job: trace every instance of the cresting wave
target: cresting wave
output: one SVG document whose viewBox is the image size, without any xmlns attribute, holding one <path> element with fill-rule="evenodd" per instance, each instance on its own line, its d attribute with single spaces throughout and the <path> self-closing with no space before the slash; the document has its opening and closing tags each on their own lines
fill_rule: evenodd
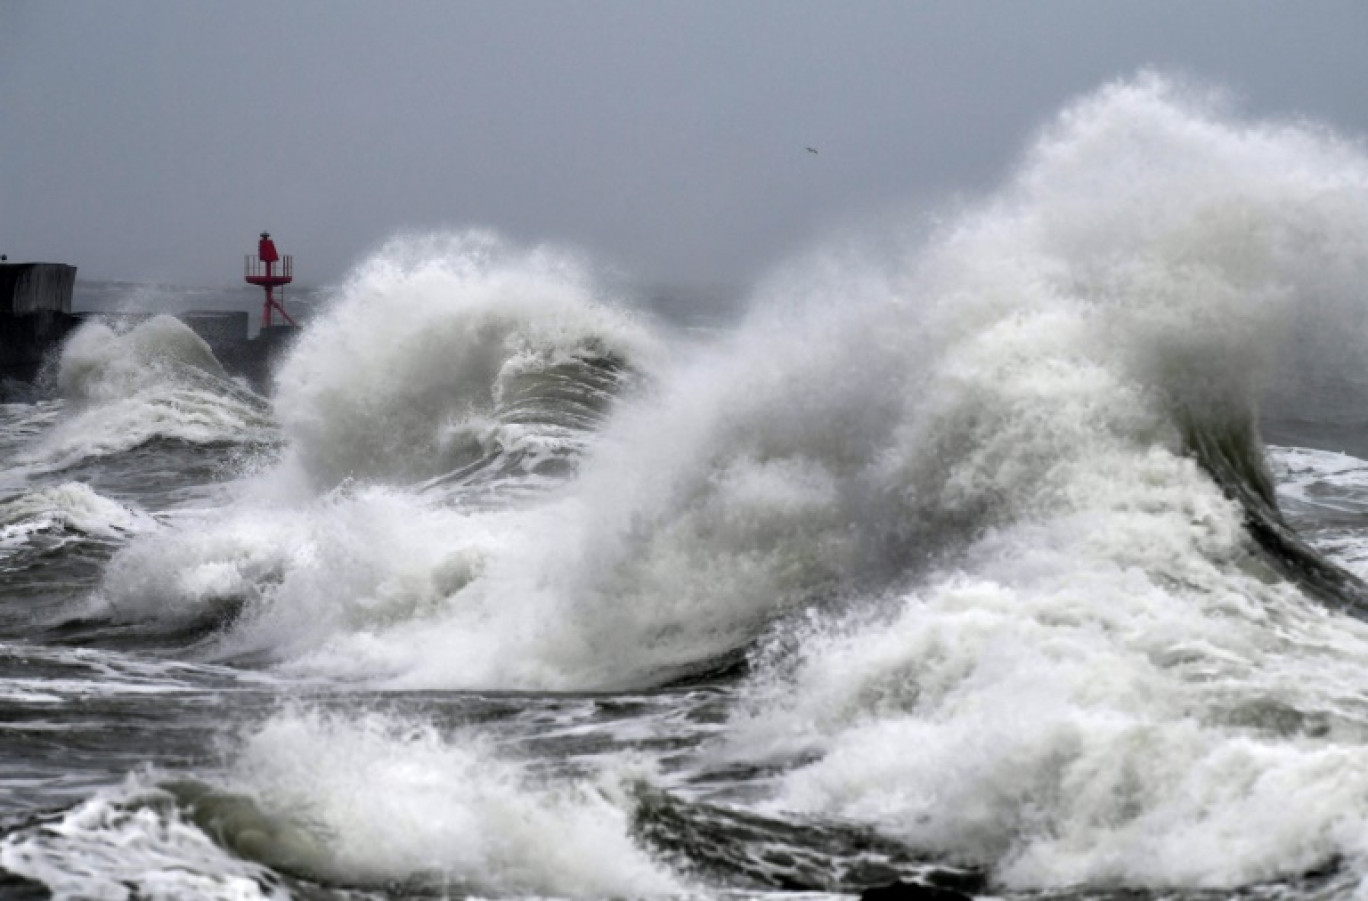
<svg viewBox="0 0 1368 901">
<path fill-rule="evenodd" d="M 1003 190 L 892 259 L 847 252 L 818 256 L 771 279 L 738 332 L 686 360 L 660 357 L 647 331 L 598 303 L 580 268 L 479 235 L 394 243 L 359 272 L 336 309 L 301 345 L 280 376 L 275 408 L 290 444 L 280 468 L 243 487 L 241 502 L 214 522 L 136 539 L 112 563 L 101 591 L 121 617 L 222 616 L 212 655 L 263 657 L 287 671 L 420 688 L 583 689 L 654 685 L 747 654 L 741 704 L 710 754 L 716 765 L 775 766 L 781 774 L 764 810 L 859 822 L 910 849 L 984 870 L 1004 890 L 1086 885 L 1228 889 L 1335 865 L 1368 877 L 1368 625 L 1334 610 L 1357 605 L 1355 581 L 1290 538 L 1273 509 L 1258 436 L 1259 403 L 1288 337 L 1330 329 L 1368 283 L 1368 162 L 1360 149 L 1310 126 L 1242 121 L 1216 99 L 1152 75 L 1107 87 L 1065 111 L 1040 137 Z M 574 461 L 555 483 L 515 504 L 465 504 L 458 487 L 480 472 L 516 482 L 537 469 L 494 465 L 531 422 L 534 443 Z M 574 390 L 544 392 L 539 414 L 509 429 L 510 383 L 560 366 Z M 357 743 L 426 766 L 459 750 L 369 732 Z M 602 890 L 548 878 L 502 886 L 571 893 Z M 650 376 L 629 391 L 615 381 L 624 367 Z M 643 892 L 670 880 L 643 863 Z M 300 734 L 332 734 L 337 724 L 303 721 Z M 362 826 L 336 821 L 344 846 Z"/>
<path fill-rule="evenodd" d="M 201 528 L 164 533 L 129 547 L 110 567 L 101 595 L 117 617 L 160 620 L 179 629 L 188 622 L 232 620 L 234 625 L 215 653 L 263 655 L 288 663 L 340 637 L 408 629 L 426 631 L 452 611 L 478 616 L 459 589 L 475 580 L 501 544 L 524 539 L 528 526 L 507 510 L 565 481 L 614 398 L 630 393 L 663 353 L 658 341 L 637 318 L 599 299 L 590 272 L 574 255 L 545 248 L 523 250 L 485 232 L 393 240 L 357 271 L 324 317 L 306 332 L 276 377 L 275 412 L 288 443 L 279 466 L 242 486 L 240 502 Z M 369 656 L 370 676 L 405 667 Z"/>
<path fill-rule="evenodd" d="M 627 375 L 650 365 L 659 348 L 641 324 L 599 298 L 589 269 L 573 255 L 546 248 L 520 251 L 487 232 L 470 232 L 392 240 L 352 276 L 328 316 L 308 331 L 276 379 L 275 406 L 303 477 L 324 491 L 347 479 L 405 484 L 471 470 L 500 475 L 523 464 L 534 471 L 553 458 L 573 455 Z M 514 457 L 489 471 L 496 456 Z"/>
<path fill-rule="evenodd" d="M 64 469 L 87 459 L 126 451 L 158 439 L 196 444 L 266 442 L 274 440 L 268 408 L 262 399 L 229 379 L 203 340 L 172 316 L 157 316 L 121 332 L 97 321 L 84 324 L 64 344 L 55 374 L 55 387 L 68 406 L 67 413 L 32 451 L 20 457 L 20 464 L 39 469 Z"/>
<path fill-rule="evenodd" d="M 1354 580 L 1302 547 L 1291 552 L 1274 511 L 1257 435 L 1258 399 L 1289 331 L 1336 327 L 1317 313 L 1359 302 L 1368 266 L 1368 163 L 1359 150 L 1311 128 L 1243 122 L 1160 78 L 1112 86 L 1067 111 L 1042 138 L 1005 192 L 985 209 L 959 220 L 916 261 L 905 297 L 926 309 L 921 325 L 935 349 L 882 466 L 901 477 L 891 485 L 935 528 L 967 524 L 950 556 L 887 595 L 885 603 L 798 626 L 775 645 L 721 754 L 752 761 L 797 761 L 771 803 L 774 807 L 851 818 L 930 853 L 985 867 L 1004 889 L 1116 884 L 1152 888 L 1233 888 L 1345 863 L 1354 882 L 1368 872 L 1368 783 L 1364 779 L 1368 709 L 1357 696 L 1368 675 L 1365 624 L 1326 610 L 1356 604 Z"/>
</svg>

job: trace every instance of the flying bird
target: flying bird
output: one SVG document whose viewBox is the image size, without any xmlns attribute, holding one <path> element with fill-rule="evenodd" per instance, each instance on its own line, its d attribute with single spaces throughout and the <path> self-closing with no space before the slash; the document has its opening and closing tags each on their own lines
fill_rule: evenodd
<svg viewBox="0 0 1368 901">
<path fill-rule="evenodd" d="M 818 150 L 810 146 L 807 146 L 806 149 L 809 153 L 818 154 Z"/>
</svg>

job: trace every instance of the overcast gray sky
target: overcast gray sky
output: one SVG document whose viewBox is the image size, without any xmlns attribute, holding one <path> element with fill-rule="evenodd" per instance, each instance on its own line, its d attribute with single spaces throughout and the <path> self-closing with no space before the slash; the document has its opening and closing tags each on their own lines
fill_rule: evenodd
<svg viewBox="0 0 1368 901">
<path fill-rule="evenodd" d="M 399 231 L 488 226 L 519 240 L 574 245 L 644 281 L 689 284 L 746 282 L 836 224 L 987 188 L 1003 177 L 1033 131 L 1069 100 L 1148 65 L 1231 88 L 1252 114 L 1317 118 L 1358 139 L 1368 132 L 1368 2 L 1333 2 L 824 2 L 749 0 L 678 2 L 356 2 L 329 0 L 204 2 L 0 0 L 0 249 L 11 258 L 76 263 L 82 276 L 211 285 L 234 282 L 259 230 L 271 229 L 305 284 L 334 281 L 383 239 Z"/>
</svg>

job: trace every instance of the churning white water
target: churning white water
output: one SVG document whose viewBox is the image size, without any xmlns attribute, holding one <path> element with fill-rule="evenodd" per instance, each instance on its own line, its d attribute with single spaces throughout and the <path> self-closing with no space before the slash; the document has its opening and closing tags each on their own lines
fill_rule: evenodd
<svg viewBox="0 0 1368 901">
<path fill-rule="evenodd" d="M 1233 122 L 1158 79 L 1110 87 L 1070 110 L 1043 137 L 1005 192 L 986 208 L 957 222 L 914 262 L 905 298 L 925 311 L 921 327 L 934 349 L 874 470 L 929 530 L 964 529 L 951 551 L 924 574 L 887 590 L 882 606 L 805 623 L 751 688 L 752 706 L 738 715 L 725 753 L 748 759 L 799 758 L 770 804 L 858 819 L 923 849 L 988 865 L 1004 885 L 1019 888 L 1083 884 L 1231 887 L 1310 870 L 1319 860 L 1361 860 L 1368 848 L 1366 639 L 1362 622 L 1329 613 L 1271 570 L 1255 551 L 1240 508 L 1185 454 L 1184 428 L 1222 430 L 1254 416 L 1262 380 L 1274 375 L 1278 343 L 1306 297 L 1359 298 L 1368 272 L 1368 171 L 1360 151 L 1307 128 Z"/>
<path fill-rule="evenodd" d="M 484 232 L 395 239 L 356 271 L 277 374 L 273 401 L 280 459 L 241 471 L 227 502 L 159 525 L 68 489 L 63 504 L 131 537 L 103 568 L 89 605 L 114 624 L 188 636 L 193 657 L 367 692 L 502 693 L 593 692 L 540 759 L 542 730 L 505 711 L 441 726 L 441 715 L 288 706 L 261 717 L 225 749 L 207 796 L 153 817 L 164 833 L 240 796 L 250 814 L 225 842 L 261 865 L 334 883 L 452 885 L 460 892 L 624 897 L 753 888 L 728 876 L 695 833 L 664 850 L 643 838 L 641 797 L 656 789 L 683 803 L 728 803 L 759 823 L 810 824 L 915 858 L 973 868 L 994 892 L 1071 888 L 1232 889 L 1338 867 L 1337 891 L 1368 891 L 1368 625 L 1306 586 L 1260 522 L 1266 472 L 1257 432 L 1265 398 L 1284 408 L 1366 347 L 1343 327 L 1368 286 L 1368 158 L 1360 147 L 1310 124 L 1245 121 L 1220 98 L 1150 74 L 1106 87 L 1062 112 L 993 195 L 945 215 L 926 238 L 898 249 L 814 251 L 761 285 L 742 324 L 702 346 L 682 349 L 601 286 L 588 263 L 562 250 L 520 248 Z M 73 414 L 35 443 L 44 463 L 120 452 L 157 436 L 191 442 L 274 429 L 245 398 L 185 371 L 218 375 L 174 326 L 157 320 L 126 336 L 92 329 L 69 346 L 61 377 Z M 708 683 L 671 718 L 629 712 L 673 696 L 684 677 Z M 26 837 L 4 846 L 2 863 L 59 853 Z M 1290 486 L 1306 464 L 1289 450 L 1275 472 Z M 1319 544 L 1333 554 L 1356 539 L 1340 532 Z"/>
<path fill-rule="evenodd" d="M 55 378 L 58 391 L 74 414 L 57 424 L 37 447 L 20 456 L 20 461 L 40 468 L 68 468 L 86 459 L 128 451 L 157 439 L 193 443 L 266 441 L 272 438 L 269 416 L 258 398 L 230 381 L 204 341 L 179 320 L 162 314 L 120 332 L 99 321 L 83 324 L 65 343 Z"/>
</svg>

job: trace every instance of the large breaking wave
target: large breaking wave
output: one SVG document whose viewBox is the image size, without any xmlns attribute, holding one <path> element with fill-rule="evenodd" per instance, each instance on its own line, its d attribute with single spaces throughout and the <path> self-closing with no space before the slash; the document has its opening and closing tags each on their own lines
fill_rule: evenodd
<svg viewBox="0 0 1368 901">
<path fill-rule="evenodd" d="M 668 359 L 647 327 L 604 302 L 583 268 L 555 252 L 519 250 L 482 234 L 396 242 L 360 270 L 335 311 L 308 335 L 280 374 L 275 407 L 291 446 L 281 467 L 244 486 L 241 502 L 214 521 L 136 539 L 111 565 L 101 592 L 116 615 L 144 619 L 219 618 L 210 656 L 252 655 L 284 670 L 406 687 L 582 689 L 653 685 L 746 658 L 750 669 L 719 759 L 782 766 L 771 806 L 857 820 L 926 853 L 982 867 L 1010 888 L 1092 883 L 1221 888 L 1290 875 L 1345 858 L 1368 871 L 1367 626 L 1336 611 L 1362 612 L 1360 584 L 1298 542 L 1278 518 L 1263 461 L 1258 407 L 1289 337 L 1313 335 L 1359 299 L 1368 277 L 1368 163 L 1361 149 L 1309 125 L 1241 121 L 1215 98 L 1148 76 L 1108 87 L 1063 112 L 993 198 L 947 216 L 930 238 L 889 258 L 845 247 L 793 265 L 765 285 L 742 327 L 704 350 Z M 554 471 L 533 490 L 470 499 L 469 485 L 519 485 Z"/>
<path fill-rule="evenodd" d="M 473 232 L 392 240 L 354 274 L 324 320 L 309 329 L 277 378 L 275 404 L 305 478 L 326 489 L 345 479 L 406 483 L 492 467 L 495 456 L 513 457 L 533 470 L 553 458 L 573 455 L 628 371 L 647 366 L 653 350 L 649 333 L 625 313 L 603 302 L 585 265 L 569 253 L 549 249 L 517 250 L 490 233 Z M 511 461 L 505 460 L 495 471 L 508 472 Z"/>
<path fill-rule="evenodd" d="M 1226 888 L 1293 876 L 1346 859 L 1361 873 L 1368 832 L 1368 783 L 1363 780 L 1368 709 L 1355 697 L 1368 674 L 1364 624 L 1326 609 L 1362 610 L 1358 582 L 1296 542 L 1276 516 L 1258 435 L 1258 404 L 1266 380 L 1278 372 L 1280 343 L 1300 330 L 1335 327 L 1327 312 L 1359 303 L 1368 265 L 1368 167 L 1360 150 L 1309 127 L 1244 122 L 1160 79 L 1110 86 L 1066 112 L 1041 139 L 1005 192 L 985 209 L 958 220 L 917 259 L 904 297 L 925 309 L 919 327 L 928 358 L 878 466 L 927 532 L 959 531 L 951 552 L 919 577 L 889 588 L 884 602 L 796 626 L 773 645 L 722 756 L 792 764 L 772 802 L 777 807 L 856 819 L 919 849 L 987 868 L 999 884 L 1015 889 L 1072 885 Z"/>
</svg>

